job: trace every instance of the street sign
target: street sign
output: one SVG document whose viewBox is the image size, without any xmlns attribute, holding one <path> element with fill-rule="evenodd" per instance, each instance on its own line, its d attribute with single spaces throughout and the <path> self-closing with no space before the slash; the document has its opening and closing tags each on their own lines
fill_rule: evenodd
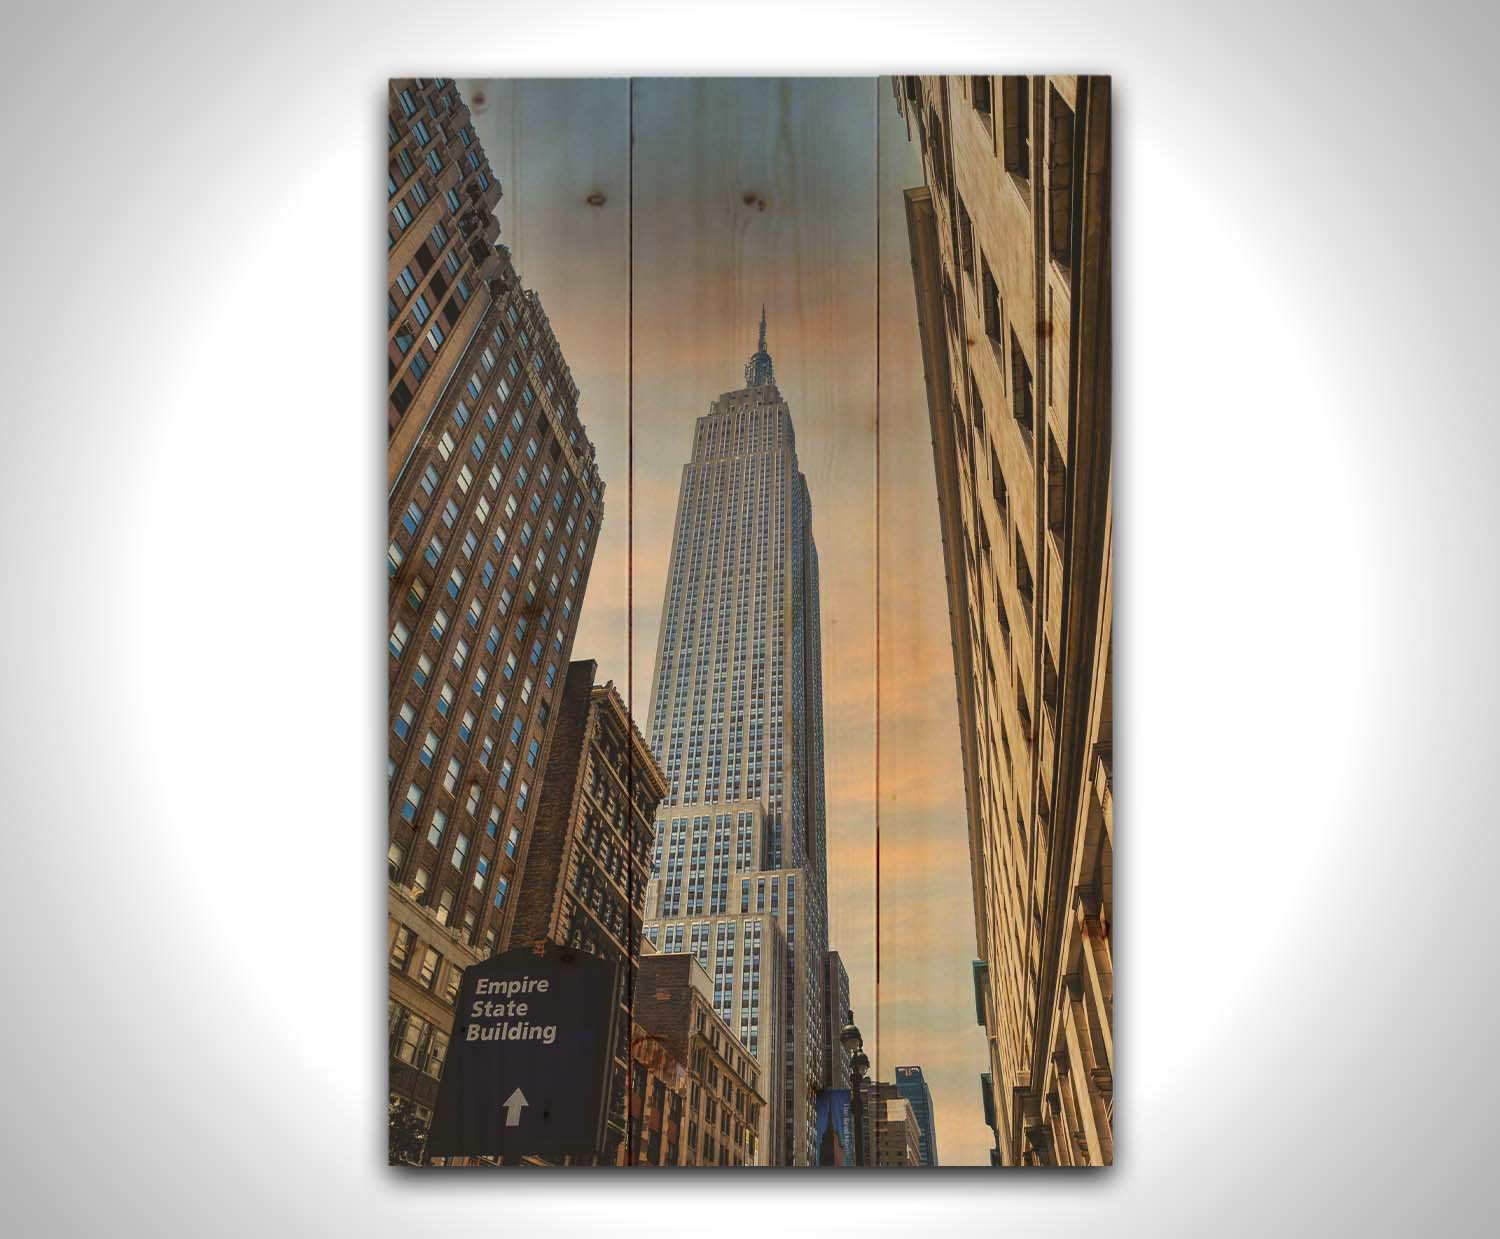
<svg viewBox="0 0 1500 1239">
<path fill-rule="evenodd" d="M 450 1046 L 427 1144 L 429 1156 L 504 1156 L 508 1160 L 530 1155 L 552 1160 L 568 1155 L 583 1159 L 603 1150 L 613 1052 L 619 1039 L 621 964 L 547 943 L 541 948 L 522 947 L 465 969 L 458 994 Z"/>
</svg>

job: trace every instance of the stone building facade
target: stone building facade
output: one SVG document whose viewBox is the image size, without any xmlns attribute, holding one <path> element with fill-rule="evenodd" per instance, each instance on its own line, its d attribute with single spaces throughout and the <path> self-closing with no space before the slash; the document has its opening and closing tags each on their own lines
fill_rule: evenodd
<svg viewBox="0 0 1500 1239">
<path fill-rule="evenodd" d="M 874 1150 L 876 1166 L 893 1168 L 912 1167 L 922 1165 L 919 1129 L 912 1106 L 907 1099 L 899 1097 L 883 1101 L 875 1122 Z"/>
<path fill-rule="evenodd" d="M 763 1157 L 764 1073 L 754 1057 L 714 1008 L 711 978 L 694 955 L 663 955 L 648 951 L 641 959 L 634 1008 L 632 1115 L 633 1164 L 680 1166 L 750 1166 L 767 1164 Z"/>
<path fill-rule="evenodd" d="M 976 988 L 989 1048 L 996 1155 L 1001 1164 L 1109 1164 L 1112 1160 L 1112 532 L 1110 238 L 1110 83 L 1106 77 L 1058 76 L 893 78 L 897 104 L 921 150 L 926 183 L 905 196 L 934 451 L 956 673 L 978 949 Z"/>
<path fill-rule="evenodd" d="M 866 1080 L 861 1095 L 861 1111 L 863 1130 L 864 1165 L 884 1167 L 917 1166 L 921 1164 L 921 1133 L 916 1116 L 908 1100 L 893 1082 Z"/>
<path fill-rule="evenodd" d="M 603 516 L 604 486 L 578 412 L 578 391 L 537 296 L 521 288 L 491 211 L 500 194 L 451 81 L 401 78 L 389 86 L 389 300 L 390 336 L 388 619 L 389 727 L 388 924 L 391 1091 L 428 1118 L 446 1050 L 458 971 L 508 945 L 516 902 L 511 896 L 531 835 L 558 716 L 558 701 Z"/>
</svg>

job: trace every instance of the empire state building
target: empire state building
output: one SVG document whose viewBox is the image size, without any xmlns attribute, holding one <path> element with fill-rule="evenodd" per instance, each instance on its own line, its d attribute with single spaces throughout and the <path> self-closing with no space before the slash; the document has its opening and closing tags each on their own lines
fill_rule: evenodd
<svg viewBox="0 0 1500 1239">
<path fill-rule="evenodd" d="M 714 1005 L 764 1068 L 763 1162 L 814 1163 L 815 1102 L 828 1074 L 823 965 L 827 949 L 827 885 L 818 564 L 808 487 L 798 464 L 792 415 L 775 382 L 762 308 L 758 348 L 744 368 L 744 387 L 721 394 L 694 427 L 691 458 L 683 469 L 662 612 L 647 730 L 651 746 L 670 786 L 656 817 L 652 877 L 646 899 L 646 937 L 659 951 L 695 954 L 712 982 Z"/>
</svg>

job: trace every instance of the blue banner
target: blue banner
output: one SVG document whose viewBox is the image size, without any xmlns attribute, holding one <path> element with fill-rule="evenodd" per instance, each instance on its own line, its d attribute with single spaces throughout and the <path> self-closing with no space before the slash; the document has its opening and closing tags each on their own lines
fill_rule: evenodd
<svg viewBox="0 0 1500 1239">
<path fill-rule="evenodd" d="M 844 1089 L 822 1090 L 818 1095 L 816 1107 L 818 1166 L 853 1166 L 854 1159 L 853 1127 L 850 1090 Z"/>
</svg>

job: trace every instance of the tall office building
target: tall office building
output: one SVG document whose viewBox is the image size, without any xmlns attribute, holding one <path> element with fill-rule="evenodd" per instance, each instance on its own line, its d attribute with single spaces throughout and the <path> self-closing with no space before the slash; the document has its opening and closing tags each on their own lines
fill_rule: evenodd
<svg viewBox="0 0 1500 1239">
<path fill-rule="evenodd" d="M 896 100 L 921 148 L 927 184 L 906 192 L 906 205 L 936 471 L 955 665 L 979 959 L 975 971 L 977 1014 L 989 1041 L 991 1106 L 1001 1164 L 1107 1164 L 1112 1161 L 1112 546 L 1110 232 L 1110 86 L 1107 78 L 1079 76 L 895 78 Z"/>
<path fill-rule="evenodd" d="M 828 1057 L 828 1065 L 825 1077 L 829 1089 L 850 1089 L 851 1083 L 848 1056 L 842 1045 L 840 1038 L 846 1024 L 851 1018 L 851 1000 L 848 974 L 839 952 L 832 950 L 826 953 L 824 982 L 825 1004 L 825 1051 Z"/>
<path fill-rule="evenodd" d="M 898 1066 L 895 1070 L 895 1084 L 898 1092 L 910 1105 L 919 1133 L 920 1164 L 927 1166 L 935 1166 L 939 1164 L 935 1131 L 932 1096 L 920 1066 Z"/>
<path fill-rule="evenodd" d="M 389 762 L 388 895 L 390 1088 L 425 1120 L 436 1097 L 460 970 L 506 946 L 515 905 L 509 894 L 531 832 L 559 712 L 558 701 L 603 514 L 603 485 L 577 412 L 578 392 L 537 296 L 521 287 L 491 211 L 500 194 L 453 85 L 441 79 L 401 79 L 390 84 L 389 165 L 390 469 L 388 579 Z"/>
<path fill-rule="evenodd" d="M 766 1091 L 780 1132 L 772 1153 L 788 1164 L 814 1164 L 815 1104 L 827 1067 L 824 978 L 827 932 L 824 778 L 818 568 L 807 485 L 799 467 L 790 411 L 775 382 L 762 311 L 758 348 L 745 367 L 745 386 L 719 396 L 695 425 L 691 458 L 683 471 L 659 636 L 648 726 L 651 747 L 668 780 L 668 793 L 657 815 L 647 933 L 663 951 L 692 950 L 715 980 L 715 1005 L 766 1069 Z M 771 922 L 784 943 L 784 991 L 773 1008 L 759 996 L 759 969 L 744 952 L 768 948 Z"/>
</svg>

